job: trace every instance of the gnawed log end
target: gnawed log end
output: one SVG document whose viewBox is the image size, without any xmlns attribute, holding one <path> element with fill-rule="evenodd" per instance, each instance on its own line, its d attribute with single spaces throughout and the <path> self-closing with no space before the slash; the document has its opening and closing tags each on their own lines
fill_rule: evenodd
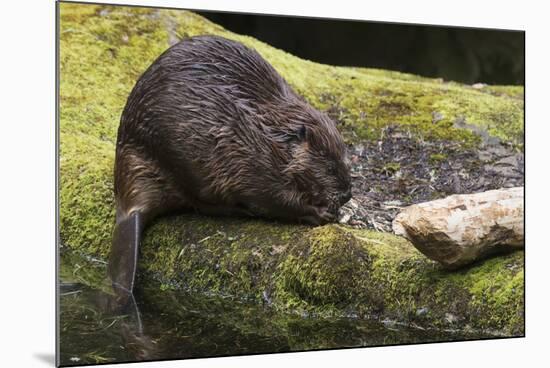
<svg viewBox="0 0 550 368">
<path fill-rule="evenodd" d="M 393 229 L 396 234 L 405 237 L 423 254 L 449 268 L 456 268 L 470 263 L 486 256 L 515 249 L 524 247 L 524 208 L 523 187 L 494 190 L 480 193 L 463 195 L 455 195 L 442 199 L 418 204 L 407 207 L 396 217 L 393 223 Z"/>
</svg>

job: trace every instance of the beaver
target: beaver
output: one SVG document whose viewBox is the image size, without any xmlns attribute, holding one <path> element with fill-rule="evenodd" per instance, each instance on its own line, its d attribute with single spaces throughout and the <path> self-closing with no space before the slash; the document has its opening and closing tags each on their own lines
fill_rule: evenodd
<svg viewBox="0 0 550 368">
<path fill-rule="evenodd" d="M 121 117 L 117 138 L 114 177 L 114 188 L 116 204 L 116 220 L 108 272 L 115 289 L 132 293 L 140 239 L 144 227 L 154 218 L 169 211 L 188 209 L 210 215 L 254 216 L 319 225 L 335 220 L 339 207 L 351 198 L 350 168 L 344 141 L 335 124 L 328 116 L 312 107 L 255 51 L 238 42 L 215 36 L 198 36 L 182 40 L 160 55 L 138 80 L 129 96 Z"/>
</svg>

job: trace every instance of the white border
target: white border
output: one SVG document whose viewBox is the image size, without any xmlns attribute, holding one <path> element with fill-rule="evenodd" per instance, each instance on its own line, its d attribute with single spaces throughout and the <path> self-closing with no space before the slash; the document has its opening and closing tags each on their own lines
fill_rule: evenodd
<svg viewBox="0 0 550 368">
<path fill-rule="evenodd" d="M 117 3 L 208 9 L 370 20 L 519 29 L 527 30 L 527 93 L 527 160 L 527 338 L 521 339 L 359 349 L 165 362 L 141 363 L 143 367 L 212 367 L 222 365 L 232 367 L 269 367 L 314 365 L 323 367 L 362 364 L 392 366 L 452 367 L 481 366 L 518 367 L 546 354 L 549 307 L 547 265 L 549 258 L 546 218 L 542 203 L 547 203 L 549 118 L 548 75 L 549 57 L 547 15 L 542 2 L 462 0 L 458 2 L 390 0 L 370 2 L 348 0 L 330 1 L 302 1 L 280 0 L 268 2 L 236 0 L 229 1 L 213 0 L 148 0 L 121 1 Z M 7 367 L 29 367 L 52 366 L 54 350 L 54 210 L 54 0 L 16 1 L 2 3 L 0 24 L 2 37 L 0 65 L 2 98 L 0 111 L 1 203 L 0 207 L 2 236 L 0 330 L 2 334 L 1 365 Z"/>
</svg>

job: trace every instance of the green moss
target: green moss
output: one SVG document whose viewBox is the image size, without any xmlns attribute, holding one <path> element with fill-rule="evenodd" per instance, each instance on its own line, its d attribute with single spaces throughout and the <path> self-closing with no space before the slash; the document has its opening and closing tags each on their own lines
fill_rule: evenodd
<svg viewBox="0 0 550 368">
<path fill-rule="evenodd" d="M 60 3 L 60 237 L 64 247 L 104 258 L 108 254 L 114 221 L 113 167 L 117 126 L 127 97 L 136 80 L 152 61 L 167 48 L 171 39 L 202 34 L 216 34 L 240 41 L 257 50 L 282 74 L 295 89 L 319 109 L 336 113 L 335 117 L 345 123 L 341 127 L 347 140 L 381 139 L 387 126 L 399 124 L 420 140 L 445 139 L 461 142 L 465 147 L 480 142 L 475 133 L 457 126 L 459 121 L 486 129 L 493 135 L 522 148 L 523 124 L 523 87 L 488 86 L 480 89 L 407 74 L 371 69 L 334 67 L 303 60 L 254 39 L 229 32 L 191 12 Z M 281 310 L 337 315 L 352 313 L 421 322 L 430 325 L 448 326 L 450 315 L 456 315 L 460 324 L 512 333 L 521 332 L 523 320 L 522 253 L 494 259 L 459 272 L 447 273 L 418 253 L 408 242 L 387 234 L 353 230 L 335 225 L 316 228 L 244 219 L 219 219 L 187 215 L 160 219 L 145 232 L 140 263 L 142 277 L 152 277 L 159 281 L 162 289 L 183 288 L 266 301 Z M 388 163 L 387 174 L 399 171 L 399 164 Z M 426 308 L 430 311 L 417 317 L 418 308 Z M 444 160 L 443 156 L 433 155 L 432 160 Z"/>
<path fill-rule="evenodd" d="M 496 329 L 504 324 L 511 331 L 517 334 L 522 333 L 524 321 L 524 294 L 523 253 L 515 253 L 504 257 L 496 257 L 474 266 L 467 275 L 463 272 L 453 273 L 445 276 L 449 283 L 452 283 L 454 287 L 459 287 L 468 291 L 469 297 L 468 305 L 471 310 L 471 318 L 476 320 L 476 327 L 486 329 Z"/>
<path fill-rule="evenodd" d="M 520 100 L 524 100 L 524 88 L 520 86 L 486 86 L 482 89 L 482 93 L 483 92 L 499 96 L 505 96 L 510 98 L 514 98 Z"/>
<path fill-rule="evenodd" d="M 296 246 L 291 249 L 283 261 L 278 265 L 276 283 L 276 296 L 282 303 L 286 309 L 310 309 L 311 305 L 322 306 L 322 310 L 316 307 L 316 312 L 324 314 L 332 314 L 334 309 L 346 307 L 354 302 L 358 295 L 358 281 L 357 276 L 362 274 L 368 265 L 368 254 L 362 251 L 357 245 L 358 241 L 352 234 L 335 225 L 330 225 L 309 230 Z"/>
<path fill-rule="evenodd" d="M 389 162 L 384 165 L 381 170 L 387 175 L 392 175 L 398 171 L 400 170 L 400 163 L 396 162 Z"/>
<path fill-rule="evenodd" d="M 435 153 L 430 155 L 430 163 L 435 164 L 440 163 L 446 160 L 448 155 L 440 153 Z"/>
<path fill-rule="evenodd" d="M 150 261 L 142 264 L 144 271 L 155 273 L 163 283 L 192 290 L 225 293 L 258 300 L 262 299 L 264 291 L 269 291 L 272 275 L 270 271 L 274 268 L 280 256 L 297 235 L 303 231 L 303 227 L 256 220 L 250 221 L 243 219 L 223 219 L 185 215 L 161 220 L 147 231 L 142 249 L 142 257 Z"/>
<path fill-rule="evenodd" d="M 130 13 L 127 8 L 61 3 L 60 8 L 61 27 L 60 32 L 60 216 L 61 239 L 66 246 L 75 247 L 92 254 L 107 255 L 114 219 L 114 206 L 112 177 L 114 157 L 114 145 L 119 118 L 127 97 L 137 78 L 147 67 L 167 46 L 167 35 L 160 20 L 152 17 L 154 10 L 132 8 Z M 101 10 L 109 10 L 107 15 L 101 16 Z"/>
</svg>

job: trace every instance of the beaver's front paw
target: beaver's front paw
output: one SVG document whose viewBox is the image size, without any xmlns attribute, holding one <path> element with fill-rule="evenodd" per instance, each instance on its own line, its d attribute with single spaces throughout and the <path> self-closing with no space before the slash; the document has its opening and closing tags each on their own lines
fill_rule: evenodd
<svg viewBox="0 0 550 368">
<path fill-rule="evenodd" d="M 334 222 L 338 219 L 337 218 L 333 213 L 327 211 L 323 211 L 319 216 L 319 217 L 321 224 L 324 224 Z"/>
<path fill-rule="evenodd" d="M 316 207 L 312 206 L 308 208 L 310 214 L 300 217 L 299 220 L 300 222 L 307 223 L 316 226 L 321 225 L 332 222 L 335 222 L 337 218 L 333 213 L 329 212 L 327 207 Z"/>
</svg>

